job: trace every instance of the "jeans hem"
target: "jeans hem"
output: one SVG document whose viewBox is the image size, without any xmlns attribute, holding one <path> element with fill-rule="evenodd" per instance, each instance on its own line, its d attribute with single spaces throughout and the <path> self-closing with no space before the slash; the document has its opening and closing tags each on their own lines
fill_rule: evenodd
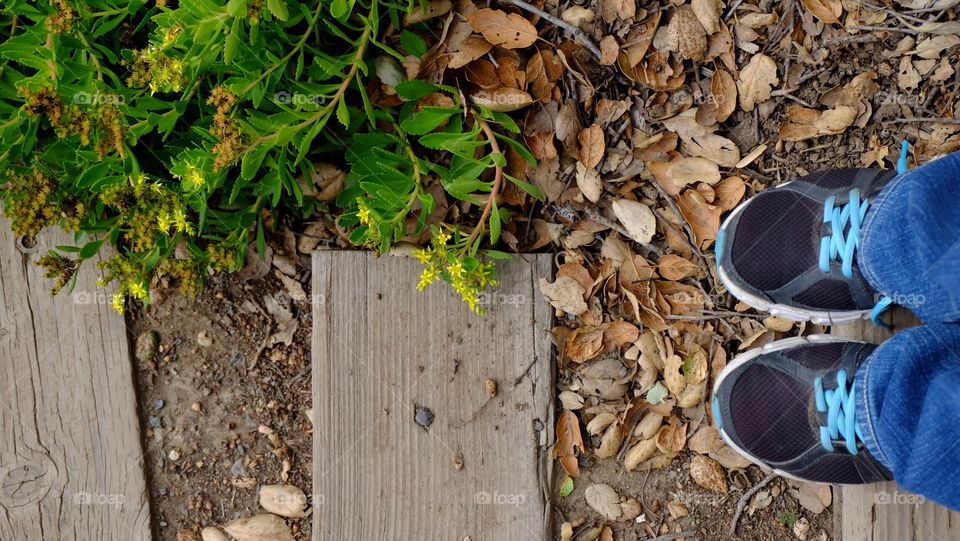
<svg viewBox="0 0 960 541">
<path fill-rule="evenodd" d="M 871 205 L 871 207 L 861 228 L 861 235 L 862 243 L 860 249 L 860 264 L 858 265 L 860 273 L 867 282 L 870 285 L 880 293 L 885 294 L 877 276 L 871 270 L 871 264 L 867 256 L 868 252 L 867 247 L 871 231 L 878 215 L 884 205 L 888 203 L 892 194 L 896 189 L 915 169 L 899 175 L 898 175 L 886 186 L 882 189 L 880 193 Z"/>
<path fill-rule="evenodd" d="M 856 415 L 862 429 L 863 443 L 867 450 L 885 467 L 890 470 L 891 464 L 880 447 L 876 432 L 873 425 L 873 418 L 870 412 L 870 402 L 867 393 L 870 365 L 870 357 L 868 356 L 855 376 L 854 387 L 856 394 Z M 870 354 L 872 357 L 876 350 Z"/>
</svg>

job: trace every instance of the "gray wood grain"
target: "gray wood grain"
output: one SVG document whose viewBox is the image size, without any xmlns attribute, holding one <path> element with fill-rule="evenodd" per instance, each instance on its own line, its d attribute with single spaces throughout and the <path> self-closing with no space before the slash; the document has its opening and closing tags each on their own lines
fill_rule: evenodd
<svg viewBox="0 0 960 541">
<path fill-rule="evenodd" d="M 34 262 L 52 246 L 73 243 L 64 233 L 42 233 L 35 253 L 24 254 L 17 250 L 8 220 L 0 218 L 0 539 L 5 541 L 98 540 L 150 540 L 150 523 L 131 363 L 123 318 L 110 309 L 108 293 L 97 288 L 95 262 L 90 262 L 81 270 L 76 291 L 52 297 L 48 294 L 51 283 Z"/>
<path fill-rule="evenodd" d="M 845 541 L 949 541 L 960 539 L 960 514 L 935 503 L 916 496 L 901 488 L 894 481 L 870 485 L 834 487 L 834 494 L 839 495 L 835 508 L 835 514 L 839 538 Z M 851 325 L 833 327 L 831 334 L 878 344 L 890 337 L 892 333 L 867 321 L 861 321 Z M 890 315 L 895 332 L 921 323 L 912 313 L 902 308 L 894 308 Z"/>
<path fill-rule="evenodd" d="M 414 259 L 338 251 L 313 254 L 313 405 L 315 417 L 314 450 L 314 539 L 359 541 L 389 539 L 463 540 L 548 539 L 549 527 L 550 440 L 553 436 L 553 386 L 549 336 L 551 311 L 538 291 L 537 280 L 550 275 L 551 259 L 549 255 L 531 256 L 499 264 L 501 283 L 490 298 L 489 316 L 473 315 L 446 284 L 436 284 L 419 294 L 414 287 L 422 267 Z M 435 418 L 427 430 L 415 423 L 415 407 L 429 407 Z M 498 380 L 498 396 L 489 397 L 484 384 L 487 378 Z M 462 454 L 463 469 L 456 469 L 454 459 Z"/>
</svg>

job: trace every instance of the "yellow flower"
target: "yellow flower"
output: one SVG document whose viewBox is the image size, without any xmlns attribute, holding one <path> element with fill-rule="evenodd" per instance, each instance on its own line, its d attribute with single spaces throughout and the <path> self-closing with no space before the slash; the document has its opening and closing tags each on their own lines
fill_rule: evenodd
<svg viewBox="0 0 960 541">
<path fill-rule="evenodd" d="M 456 284 L 458 280 L 462 278 L 464 271 L 462 264 L 459 260 L 454 262 L 447 266 L 447 270 L 453 280 L 454 284 Z"/>
<path fill-rule="evenodd" d="M 437 279 L 438 273 L 436 268 L 432 266 L 427 266 L 423 271 L 421 275 L 420 280 L 417 286 L 418 291 L 422 291 Z"/>
<path fill-rule="evenodd" d="M 432 252 L 428 249 L 422 248 L 418 248 L 414 250 L 413 255 L 421 264 L 427 265 L 433 257 Z"/>
<path fill-rule="evenodd" d="M 195 165 L 188 165 L 188 169 L 184 179 L 190 186 L 193 189 L 200 188 L 206 182 L 203 173 Z"/>
<path fill-rule="evenodd" d="M 162 232 L 167 233 L 173 225 L 173 223 L 169 212 L 165 210 L 158 212 L 157 221 L 158 229 Z"/>
<path fill-rule="evenodd" d="M 437 246 L 444 246 L 450 240 L 450 236 L 447 232 L 440 230 L 434 238 L 434 241 Z"/>
<path fill-rule="evenodd" d="M 358 209 L 358 218 L 361 224 L 369 225 L 371 220 L 371 212 L 369 208 L 362 207 Z"/>
<path fill-rule="evenodd" d="M 112 299 L 112 306 L 114 310 L 120 314 L 124 314 L 124 299 L 122 293 L 118 292 L 113 294 Z"/>
<path fill-rule="evenodd" d="M 132 296 L 140 300 L 146 300 L 148 297 L 148 292 L 143 283 L 144 282 L 137 281 L 129 284 L 129 291 Z"/>
<path fill-rule="evenodd" d="M 186 213 L 184 211 L 181 207 L 174 208 L 174 214 L 173 218 L 174 224 L 178 232 L 184 232 L 190 235 L 194 234 L 193 226 L 188 222 Z"/>
</svg>

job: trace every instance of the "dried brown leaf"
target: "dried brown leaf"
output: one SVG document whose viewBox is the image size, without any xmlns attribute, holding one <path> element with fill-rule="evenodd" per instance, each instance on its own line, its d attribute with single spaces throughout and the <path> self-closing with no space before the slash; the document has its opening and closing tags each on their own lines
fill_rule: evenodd
<svg viewBox="0 0 960 541">
<path fill-rule="evenodd" d="M 613 202 L 612 206 L 614 213 L 618 219 L 624 226 L 627 232 L 633 240 L 642 244 L 649 244 L 656 230 L 656 218 L 652 211 L 648 206 L 636 201 L 625 199 L 618 199 Z"/>
<path fill-rule="evenodd" d="M 580 145 L 580 162 L 589 168 L 594 168 L 602 161 L 606 149 L 604 135 L 602 127 L 597 124 L 591 126 L 580 131 L 578 137 L 578 141 Z"/>
<path fill-rule="evenodd" d="M 588 505 L 607 520 L 614 521 L 620 517 L 622 513 L 619 496 L 613 488 L 605 484 L 595 484 L 585 488 L 584 497 Z"/>
<path fill-rule="evenodd" d="M 451 57 L 447 68 L 456 69 L 462 67 L 475 60 L 480 58 L 492 49 L 494 46 L 481 36 L 474 34 L 468 37 L 459 48 Z"/>
<path fill-rule="evenodd" d="M 556 442 L 552 451 L 553 458 L 558 459 L 566 472 L 573 477 L 579 476 L 579 466 L 576 456 L 583 451 L 584 447 L 578 419 L 575 413 L 565 410 L 558 417 L 556 428 Z"/>
<path fill-rule="evenodd" d="M 293 541 L 294 539 L 289 527 L 283 519 L 273 514 L 259 514 L 252 517 L 237 519 L 227 524 L 223 527 L 226 532 L 238 541 Z"/>
<path fill-rule="evenodd" d="M 540 278 L 539 284 L 542 293 L 551 305 L 558 309 L 570 314 L 577 315 L 584 313 L 587 309 L 587 305 L 583 298 L 586 291 L 584 287 L 578 281 L 573 278 L 559 275 L 553 283 L 548 282 L 545 278 Z"/>
<path fill-rule="evenodd" d="M 603 349 L 603 329 L 596 327 L 580 327 L 571 332 L 567 337 L 566 342 L 566 351 L 571 360 L 578 363 L 582 363 L 591 360 L 601 353 Z"/>
<path fill-rule="evenodd" d="M 703 60 L 708 48 L 707 34 L 694 12 L 689 6 L 684 5 L 677 8 L 668 24 L 666 38 L 670 49 L 675 51 L 684 59 L 691 59 L 697 61 Z"/>
<path fill-rule="evenodd" d="M 533 24 L 519 14 L 512 13 L 508 14 L 504 11 L 485 8 L 467 15 L 467 21 L 474 30 L 482 34 L 491 44 L 501 46 L 508 49 L 525 48 L 534 44 L 538 38 L 537 31 Z"/>
<path fill-rule="evenodd" d="M 620 49 L 618 42 L 614 36 L 606 36 L 599 42 L 599 46 L 601 53 L 601 57 L 599 61 L 599 65 L 609 66 L 616 63 Z"/>
<path fill-rule="evenodd" d="M 696 483 L 705 488 L 721 494 L 727 494 L 729 489 L 726 480 L 725 474 L 721 465 L 716 461 L 700 454 L 696 454 L 691 461 L 690 470 L 691 477 Z"/>
<path fill-rule="evenodd" d="M 678 205 L 684 217 L 690 225 L 699 247 L 703 248 L 715 239 L 720 226 L 720 217 L 722 210 L 719 206 L 708 204 L 700 193 L 695 190 L 688 189 L 681 194 L 678 199 Z"/>
<path fill-rule="evenodd" d="M 842 4 L 840 0 L 801 0 L 804 7 L 818 19 L 827 24 L 831 24 L 840 23 L 839 18 L 842 14 L 843 10 Z"/>
<path fill-rule="evenodd" d="M 595 203 L 599 201 L 603 188 L 599 172 L 595 169 L 586 167 L 583 163 L 578 161 L 576 164 L 576 178 L 577 186 L 588 200 Z"/>
<path fill-rule="evenodd" d="M 671 280 L 678 281 L 697 274 L 699 270 L 699 266 L 684 258 L 674 254 L 666 254 L 660 258 L 657 264 L 659 273 L 666 279 Z"/>
<path fill-rule="evenodd" d="M 770 98 L 773 86 L 779 83 L 776 62 L 769 56 L 762 54 L 758 54 L 753 56 L 746 66 L 741 70 L 737 85 L 741 109 L 748 112 L 752 111 L 756 104 L 765 101 Z"/>
<path fill-rule="evenodd" d="M 720 29 L 720 6 L 718 0 L 692 0 L 691 5 L 692 10 L 695 15 L 707 34 L 712 34 L 716 32 Z"/>
<path fill-rule="evenodd" d="M 533 103 L 533 99 L 527 92 L 509 87 L 502 87 L 491 90 L 481 89 L 473 93 L 470 97 L 473 102 L 493 111 L 500 112 L 509 112 L 518 110 L 528 106 Z"/>
</svg>

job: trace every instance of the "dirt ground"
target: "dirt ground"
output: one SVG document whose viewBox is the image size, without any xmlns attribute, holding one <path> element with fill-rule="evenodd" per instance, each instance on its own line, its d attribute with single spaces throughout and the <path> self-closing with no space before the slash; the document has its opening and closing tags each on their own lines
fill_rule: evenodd
<svg viewBox="0 0 960 541">
<path fill-rule="evenodd" d="M 273 276 L 244 283 L 235 276 L 214 276 L 200 297 L 192 300 L 176 293 L 130 315 L 131 341 L 151 331 L 159 336 L 159 349 L 151 362 L 136 361 L 136 379 L 145 443 L 145 466 L 149 485 L 155 539 L 166 541 L 192 541 L 202 528 L 263 512 L 257 501 L 258 488 L 265 484 L 292 484 L 311 494 L 311 459 L 312 425 L 307 413 L 310 407 L 310 342 L 311 314 L 308 303 L 291 303 L 282 286 Z M 291 344 L 262 347 L 275 326 L 274 318 L 265 310 L 264 295 L 287 304 L 298 322 Z M 310 517 L 288 520 L 297 540 L 310 539 Z M 282 444 L 279 450 L 265 432 L 274 431 Z M 284 460 L 289 461 L 288 479 L 283 479 Z"/>
<path fill-rule="evenodd" d="M 278 325 L 263 301 L 266 295 L 288 304 L 283 285 L 270 274 L 267 278 L 245 282 L 234 276 L 214 276 L 199 299 L 189 300 L 177 294 L 131 314 L 131 341 L 148 332 L 158 332 L 160 349 L 150 362 L 138 362 L 136 373 L 145 438 L 146 462 L 157 539 L 183 541 L 203 527 L 258 513 L 257 490 L 261 484 L 292 483 L 309 495 L 311 454 L 309 331 L 311 321 L 308 303 L 288 303 L 298 325 L 290 345 L 262 347 Z M 745 153 L 763 143 L 770 146 L 755 160 L 738 172 L 746 182 L 746 196 L 819 169 L 865 165 L 865 154 L 879 148 L 896 149 L 901 139 L 931 140 L 930 130 L 920 135 L 921 124 L 903 119 L 952 116 L 960 76 L 932 89 L 903 90 L 898 83 L 898 55 L 884 54 L 896 49 L 904 34 L 887 32 L 833 40 L 815 68 L 802 62 L 790 46 L 765 49 L 776 63 L 787 90 L 749 112 L 738 110 L 717 129 Z M 625 472 L 619 460 L 594 456 L 600 440 L 595 437 L 579 457 L 580 475 L 571 494 L 554 498 L 556 538 L 564 521 L 572 524 L 576 540 L 602 539 L 598 526 L 608 524 L 617 540 L 643 539 L 686 532 L 693 539 L 783 540 L 800 538 L 793 527 L 807 525 L 804 538 L 821 541 L 834 538 L 832 507 L 815 513 L 802 505 L 795 489 L 785 479 L 774 479 L 747 502 L 734 536 L 727 533 L 742 495 L 765 478 L 757 467 L 724 469 L 729 490 L 725 495 L 702 487 L 691 479 L 690 463 L 694 453 L 685 450 L 663 470 Z M 880 89 L 869 101 L 873 111 L 865 124 L 849 126 L 842 134 L 780 144 L 789 105 L 819 106 L 825 94 L 871 70 Z M 626 522 L 605 521 L 585 503 L 584 489 L 598 483 L 610 485 L 622 499 L 634 498 L 641 504 L 641 516 Z M 550 206 L 534 206 L 531 216 L 572 231 L 574 220 Z M 586 265 L 594 272 L 599 265 L 600 242 L 583 249 Z M 289 520 L 297 539 L 309 539 L 310 518 Z M 735 300 L 729 297 L 712 308 L 729 313 L 735 309 Z M 741 343 L 733 339 L 721 346 L 732 359 Z M 889 168 L 897 158 L 893 150 L 878 160 Z M 556 466 L 555 488 L 566 480 L 562 469 Z M 265 433 L 273 430 L 279 436 L 280 450 Z M 289 460 L 288 480 L 282 479 L 283 460 Z M 560 370 L 560 387 L 573 376 Z M 553 245 L 542 249 L 564 251 L 556 238 Z M 646 119 L 653 132 L 661 128 L 657 122 Z M 613 84 L 609 95 L 620 95 L 622 89 Z M 810 326 L 788 331 L 809 334 Z M 956 45 L 943 52 L 956 58 Z M 609 81 L 624 83 L 623 76 Z"/>
</svg>

